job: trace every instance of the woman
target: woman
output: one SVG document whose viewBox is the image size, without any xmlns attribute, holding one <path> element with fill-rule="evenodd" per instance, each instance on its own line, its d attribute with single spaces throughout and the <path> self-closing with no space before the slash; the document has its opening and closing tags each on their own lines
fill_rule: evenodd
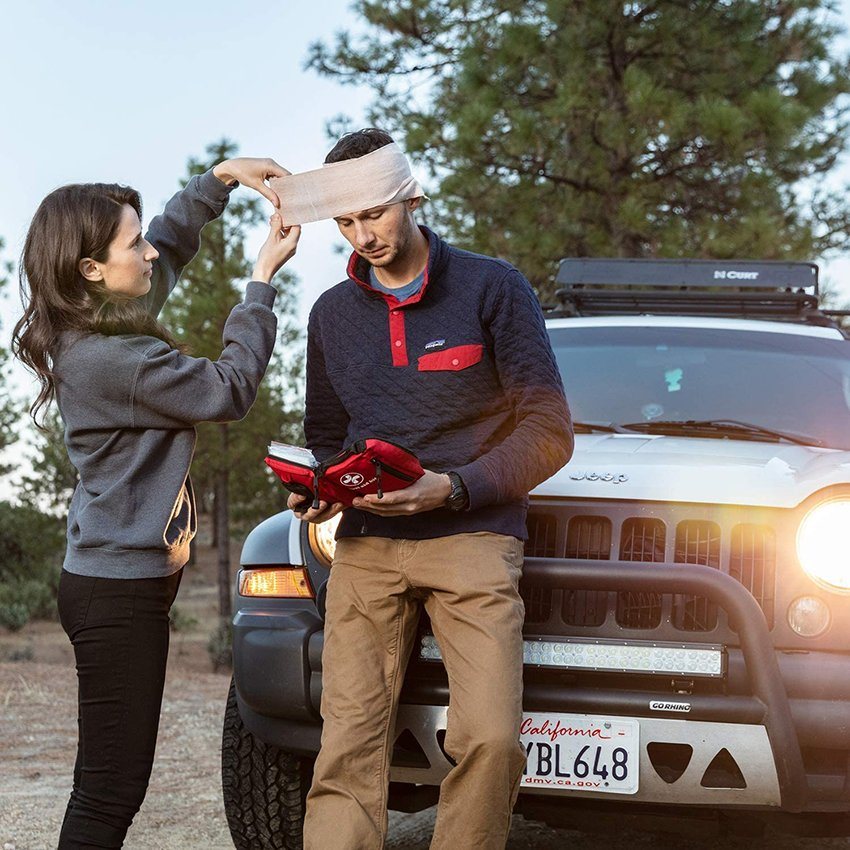
<svg viewBox="0 0 850 850">
<path fill-rule="evenodd" d="M 276 333 L 272 277 L 295 252 L 300 228 L 281 229 L 281 217 L 275 213 L 242 303 L 234 307 L 224 327 L 222 352 L 217 361 L 188 357 L 156 318 L 180 273 L 199 248 L 201 228 L 222 213 L 232 188 L 241 182 L 278 204 L 265 179 L 287 173 L 271 160 L 241 158 L 223 162 L 189 182 L 141 234 L 141 199 L 135 190 L 110 183 L 62 186 L 44 199 L 32 220 L 21 259 L 21 285 L 27 307 L 12 336 L 15 353 L 38 377 L 42 388 L 31 410 L 34 419 L 55 398 L 65 426 L 65 444 L 80 478 L 69 507 L 66 554 L 59 585 L 59 618 L 74 647 L 79 685 L 79 740 L 73 787 L 59 839 L 59 848 L 119 848 L 145 796 L 155 749 L 169 639 L 169 613 L 196 528 L 196 506 L 188 473 L 194 449 L 196 422 L 238 420 L 249 411 L 273 350 Z"/>
</svg>

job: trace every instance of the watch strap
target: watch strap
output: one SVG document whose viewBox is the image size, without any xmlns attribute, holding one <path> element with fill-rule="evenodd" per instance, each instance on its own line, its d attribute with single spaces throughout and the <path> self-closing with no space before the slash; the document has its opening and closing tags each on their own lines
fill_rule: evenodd
<svg viewBox="0 0 850 850">
<path fill-rule="evenodd" d="M 447 473 L 451 486 L 451 490 L 446 502 L 447 507 L 453 511 L 459 512 L 467 509 L 469 505 L 469 495 L 467 490 L 460 475 L 453 471 Z"/>
</svg>

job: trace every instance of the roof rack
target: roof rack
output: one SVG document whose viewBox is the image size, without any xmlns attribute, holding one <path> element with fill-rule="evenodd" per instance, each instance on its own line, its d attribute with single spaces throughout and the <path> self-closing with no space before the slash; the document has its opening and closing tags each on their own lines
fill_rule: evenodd
<svg viewBox="0 0 850 850">
<path fill-rule="evenodd" d="M 825 311 L 819 309 L 818 267 L 815 263 L 752 260 L 604 259 L 562 259 L 555 282 L 564 285 L 555 292 L 559 303 L 546 311 L 549 316 L 593 316 L 663 314 L 767 319 L 839 327 L 833 316 L 847 315 L 847 311 Z"/>
</svg>

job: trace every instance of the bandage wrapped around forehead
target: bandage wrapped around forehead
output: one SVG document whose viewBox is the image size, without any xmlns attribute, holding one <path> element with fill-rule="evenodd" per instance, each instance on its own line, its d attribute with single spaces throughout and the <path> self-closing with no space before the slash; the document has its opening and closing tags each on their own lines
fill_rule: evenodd
<svg viewBox="0 0 850 850">
<path fill-rule="evenodd" d="M 328 164 L 319 169 L 270 179 L 269 183 L 280 199 L 280 208 L 284 226 L 314 222 L 397 202 L 424 195 L 424 191 L 411 172 L 408 160 L 397 144 L 391 143 L 361 157 Z"/>
</svg>

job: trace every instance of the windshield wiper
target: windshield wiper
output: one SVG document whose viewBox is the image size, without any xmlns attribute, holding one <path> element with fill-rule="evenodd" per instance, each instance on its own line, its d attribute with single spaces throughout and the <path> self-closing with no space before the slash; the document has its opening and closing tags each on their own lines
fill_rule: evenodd
<svg viewBox="0 0 850 850">
<path fill-rule="evenodd" d="M 594 431 L 598 431 L 610 433 L 633 433 L 633 429 L 628 426 L 624 426 L 611 422 L 606 423 L 596 422 L 590 422 L 574 421 L 572 423 L 574 430 L 590 433 Z"/>
<path fill-rule="evenodd" d="M 631 423 L 621 426 L 627 429 L 650 433 L 674 433 L 692 431 L 699 431 L 713 435 L 734 436 L 748 435 L 778 442 L 782 440 L 801 445 L 814 446 L 822 446 L 824 442 L 814 437 L 771 429 L 751 423 L 730 419 L 710 419 L 706 420 L 661 420 Z"/>
</svg>

